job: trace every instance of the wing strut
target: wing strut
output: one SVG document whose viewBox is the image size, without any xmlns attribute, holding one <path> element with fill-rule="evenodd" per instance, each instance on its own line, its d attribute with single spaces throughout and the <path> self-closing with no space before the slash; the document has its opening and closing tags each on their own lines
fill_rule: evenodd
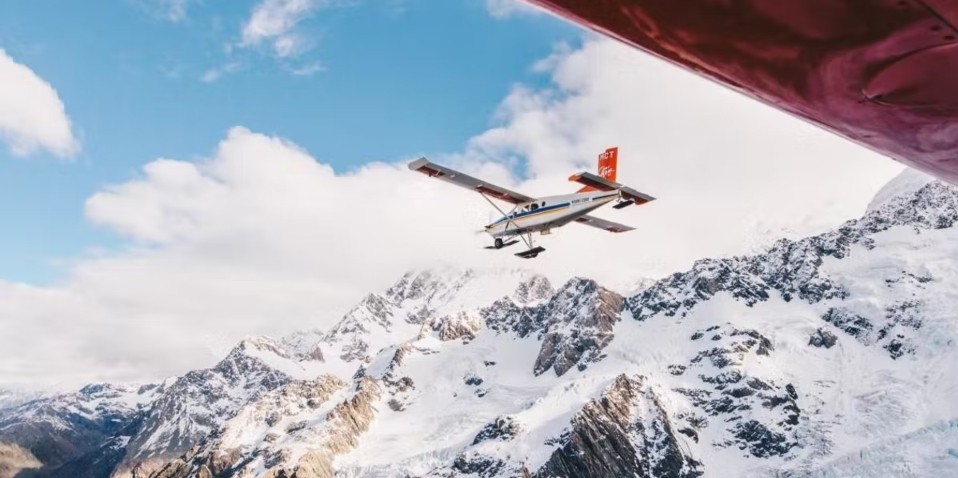
<svg viewBox="0 0 958 478">
<path fill-rule="evenodd" d="M 507 213 L 504 212 L 499 206 L 486 196 L 483 192 L 479 192 L 480 196 L 482 196 L 488 202 L 498 211 L 505 217 L 508 217 Z"/>
<path fill-rule="evenodd" d="M 539 247 L 535 247 L 533 241 L 532 232 L 525 234 L 520 233 L 516 234 L 527 246 L 529 250 L 514 254 L 517 256 L 524 258 L 533 258 L 546 249 Z M 510 224 L 511 224 L 517 228 L 519 227 L 510 219 L 508 214 L 502 210 L 499 206 L 483 193 L 478 193 L 507 219 L 507 222 L 505 228 L 507 231 Z"/>
</svg>

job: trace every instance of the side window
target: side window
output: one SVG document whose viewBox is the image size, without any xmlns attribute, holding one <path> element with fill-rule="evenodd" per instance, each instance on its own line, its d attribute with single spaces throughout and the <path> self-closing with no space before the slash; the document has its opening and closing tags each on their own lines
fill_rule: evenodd
<svg viewBox="0 0 958 478">
<path fill-rule="evenodd" d="M 534 211 L 538 209 L 539 207 L 539 205 L 538 204 L 534 204 L 531 206 L 531 210 Z"/>
</svg>

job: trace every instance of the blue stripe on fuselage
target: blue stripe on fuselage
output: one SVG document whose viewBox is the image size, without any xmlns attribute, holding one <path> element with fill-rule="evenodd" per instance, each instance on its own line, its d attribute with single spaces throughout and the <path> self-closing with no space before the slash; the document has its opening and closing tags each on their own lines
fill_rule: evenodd
<svg viewBox="0 0 958 478">
<path fill-rule="evenodd" d="M 561 208 L 568 207 L 571 203 L 567 202 L 567 203 L 553 205 L 539 208 L 533 211 L 528 211 L 517 214 L 513 217 L 504 217 L 486 227 L 492 227 L 507 220 L 514 221 L 527 216 Z"/>
<path fill-rule="evenodd" d="M 506 216 L 485 227 L 489 228 L 493 227 L 505 221 L 514 221 L 524 217 L 542 213 L 570 206 L 573 202 L 565 202 L 567 203 L 557 204 L 539 208 L 535 210 L 521 212 L 512 217 Z M 607 198 L 615 195 L 618 193 L 604 196 L 592 198 L 590 202 Z"/>
</svg>

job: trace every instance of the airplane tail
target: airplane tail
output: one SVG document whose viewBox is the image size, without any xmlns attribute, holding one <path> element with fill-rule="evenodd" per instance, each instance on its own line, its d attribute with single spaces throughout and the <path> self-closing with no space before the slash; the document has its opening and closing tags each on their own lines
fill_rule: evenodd
<svg viewBox="0 0 958 478">
<path fill-rule="evenodd" d="M 616 182 L 618 147 L 613 147 L 607 149 L 598 156 L 598 167 L 597 171 L 599 176 L 609 181 Z M 590 186 L 585 186 L 577 192 L 587 192 L 596 191 L 597 189 Z"/>
<path fill-rule="evenodd" d="M 578 192 L 607 191 L 618 191 L 620 196 L 617 204 L 613 207 L 617 209 L 626 207 L 630 205 L 642 205 L 656 198 L 616 182 L 616 175 L 618 148 L 614 147 L 608 149 L 598 157 L 598 174 L 583 172 L 574 174 L 568 179 L 584 185 Z"/>
</svg>

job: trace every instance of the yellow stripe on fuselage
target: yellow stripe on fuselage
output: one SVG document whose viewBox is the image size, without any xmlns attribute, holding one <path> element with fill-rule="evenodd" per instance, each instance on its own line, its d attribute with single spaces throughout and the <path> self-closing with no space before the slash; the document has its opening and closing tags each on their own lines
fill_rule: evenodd
<svg viewBox="0 0 958 478">
<path fill-rule="evenodd" d="M 500 224 L 504 222 L 507 228 L 509 223 L 515 224 L 530 218 L 537 218 L 549 214 L 563 211 L 572 207 L 571 203 L 558 208 L 549 210 L 531 213 L 515 219 L 509 219 L 505 221 L 500 221 L 495 224 L 486 226 L 487 231 L 496 227 Z M 603 204 L 609 202 L 616 196 L 611 195 L 604 197 L 594 199 L 593 202 L 603 201 Z M 605 201 L 607 199 L 610 201 Z"/>
<path fill-rule="evenodd" d="M 571 205 L 565 205 L 565 206 L 558 208 L 545 211 L 537 212 L 532 213 L 518 218 L 500 221 L 495 224 L 487 226 L 486 227 L 487 230 L 495 228 L 500 226 L 500 224 L 504 223 L 508 226 L 509 222 L 515 224 L 520 222 L 531 218 L 544 216 L 544 215 L 563 211 L 571 207 Z"/>
</svg>

